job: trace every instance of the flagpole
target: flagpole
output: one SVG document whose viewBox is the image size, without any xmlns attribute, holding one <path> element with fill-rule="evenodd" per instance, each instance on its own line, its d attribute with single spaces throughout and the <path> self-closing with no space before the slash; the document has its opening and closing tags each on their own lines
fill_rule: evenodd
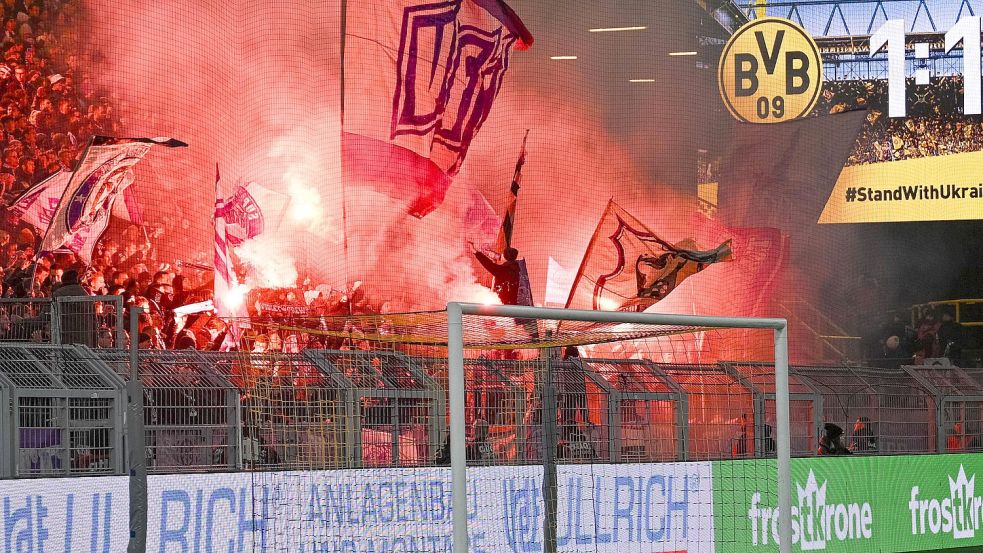
<svg viewBox="0 0 983 553">
<path fill-rule="evenodd" d="M 513 175 L 513 184 L 517 184 L 517 180 L 520 176 L 522 167 L 525 162 L 526 148 L 527 140 L 529 135 L 530 129 L 527 128 L 523 139 L 519 158 L 516 164 Z M 515 209 L 513 213 L 512 227 L 512 234 L 509 235 L 506 246 L 511 248 L 511 237 L 514 233 L 518 210 L 518 189 L 515 195 Z"/>
<path fill-rule="evenodd" d="M 344 169 L 344 158 L 345 154 L 344 147 L 345 117 L 345 61 L 347 26 L 347 0 L 341 0 L 340 47 L 340 69 L 339 73 L 340 87 L 340 116 L 341 149 L 340 153 L 341 177 L 343 232 L 343 250 L 345 269 L 345 286 L 348 287 L 350 277 L 349 266 L 347 227 L 347 188 Z"/>
</svg>

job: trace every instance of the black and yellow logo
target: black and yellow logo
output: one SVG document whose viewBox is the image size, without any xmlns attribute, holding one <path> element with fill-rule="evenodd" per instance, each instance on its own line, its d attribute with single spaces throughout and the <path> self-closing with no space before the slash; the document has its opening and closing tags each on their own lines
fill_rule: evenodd
<svg viewBox="0 0 983 553">
<path fill-rule="evenodd" d="M 737 31 L 725 45 L 718 67 L 718 80 L 722 99 L 733 116 L 742 121 L 754 123 L 776 123 L 797 118 L 809 114 L 818 99 L 822 84 L 822 59 L 815 41 L 805 30 L 791 21 L 781 18 L 767 17 L 752 21 Z"/>
</svg>

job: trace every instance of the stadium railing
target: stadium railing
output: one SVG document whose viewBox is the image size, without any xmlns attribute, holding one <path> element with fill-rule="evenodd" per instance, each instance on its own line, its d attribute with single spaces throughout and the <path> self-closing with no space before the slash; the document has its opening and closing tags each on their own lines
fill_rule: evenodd
<svg viewBox="0 0 983 553">
<path fill-rule="evenodd" d="M 447 393 L 437 375 L 446 367 L 446 359 L 384 351 L 310 350 L 288 354 L 141 350 L 139 356 L 148 472 L 155 473 L 425 466 L 437 463 L 447 436 Z M 638 360 L 571 358 L 553 366 L 557 397 L 559 462 L 640 462 L 773 457 L 774 389 L 771 365 L 740 362 L 675 365 Z M 0 402 L 13 408 L 0 411 L 0 479 L 126 473 L 124 408 L 130 359 L 124 350 L 0 341 Z M 834 365 L 790 367 L 793 452 L 797 456 L 814 456 L 823 425 L 831 422 L 844 428 L 844 442 L 858 454 L 910 454 L 983 450 L 983 371 L 938 364 L 891 369 Z M 491 454 L 475 463 L 514 464 L 536 463 L 542 454 L 541 411 L 529 371 L 535 361 L 472 358 L 467 395 L 469 426 L 487 428 Z"/>
<path fill-rule="evenodd" d="M 119 296 L 82 296 L 78 297 L 38 298 L 0 298 L 0 342 L 22 342 L 52 344 L 77 344 L 102 348 L 123 348 L 125 343 L 123 298 Z"/>
<path fill-rule="evenodd" d="M 59 476 L 121 474 L 125 470 L 126 460 L 123 451 L 124 438 L 123 425 L 126 400 L 123 380 L 82 348 L 32 344 L 0 343 L 0 394 L 10 407 L 9 419 L 0 432 L 3 441 L 0 450 L 4 458 L 0 465 L 6 472 L 0 476 L 23 478 Z"/>
</svg>

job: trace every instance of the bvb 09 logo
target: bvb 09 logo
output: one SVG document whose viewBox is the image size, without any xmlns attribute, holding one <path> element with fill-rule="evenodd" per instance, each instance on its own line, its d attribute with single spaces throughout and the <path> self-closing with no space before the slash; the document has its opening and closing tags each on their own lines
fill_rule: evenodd
<svg viewBox="0 0 983 553">
<path fill-rule="evenodd" d="M 817 45 L 809 34 L 799 26 L 786 19 L 768 17 L 755 20 L 738 30 L 726 44 L 718 66 L 718 77 L 721 97 L 732 115 L 739 120 L 752 123 L 776 123 L 797 118 L 809 114 L 818 99 L 822 83 L 822 61 Z"/>
</svg>

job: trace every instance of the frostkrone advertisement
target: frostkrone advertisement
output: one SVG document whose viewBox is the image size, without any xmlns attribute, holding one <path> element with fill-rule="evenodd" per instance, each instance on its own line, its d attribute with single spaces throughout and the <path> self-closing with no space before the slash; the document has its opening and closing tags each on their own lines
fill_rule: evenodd
<svg viewBox="0 0 983 553">
<path fill-rule="evenodd" d="M 260 551 L 336 553 L 451 552 L 452 528 L 450 469 L 425 468 L 149 476 L 147 552 L 159 553 L 223 552 L 232 553 Z M 559 552 L 678 551 L 713 551 L 713 513 L 710 463 L 566 466 L 559 467 L 558 534 Z M 128 495 L 126 477 L 0 481 L 0 551 L 16 553 L 109 553 L 126 551 L 128 528 Z M 469 469 L 469 524 L 472 552 L 543 552 L 544 509 L 541 467 L 485 467 Z"/>
<path fill-rule="evenodd" d="M 162 553 L 283 551 L 328 553 L 451 552 L 452 532 L 450 472 L 448 468 L 425 468 L 150 476 L 147 552 Z M 707 552 L 778 551 L 778 517 L 774 460 L 697 463 L 617 465 L 571 465 L 558 467 L 558 550 L 562 552 Z M 983 455 L 958 455 L 793 459 L 792 535 L 794 551 L 871 552 L 929 551 L 983 546 L 983 492 L 976 487 L 983 474 Z M 92 478 L 0 481 L 0 551 L 15 553 L 110 553 L 127 551 L 128 494 L 126 477 Z M 470 467 L 468 519 L 472 552 L 542 553 L 545 511 L 541 467 Z"/>
<path fill-rule="evenodd" d="M 793 459 L 792 535 L 795 551 L 927 551 L 983 545 L 983 492 L 976 489 L 977 474 L 983 479 L 983 456 L 970 454 L 959 455 Z M 778 551 L 778 517 L 774 461 L 714 462 L 714 493 L 717 551 Z"/>
</svg>

